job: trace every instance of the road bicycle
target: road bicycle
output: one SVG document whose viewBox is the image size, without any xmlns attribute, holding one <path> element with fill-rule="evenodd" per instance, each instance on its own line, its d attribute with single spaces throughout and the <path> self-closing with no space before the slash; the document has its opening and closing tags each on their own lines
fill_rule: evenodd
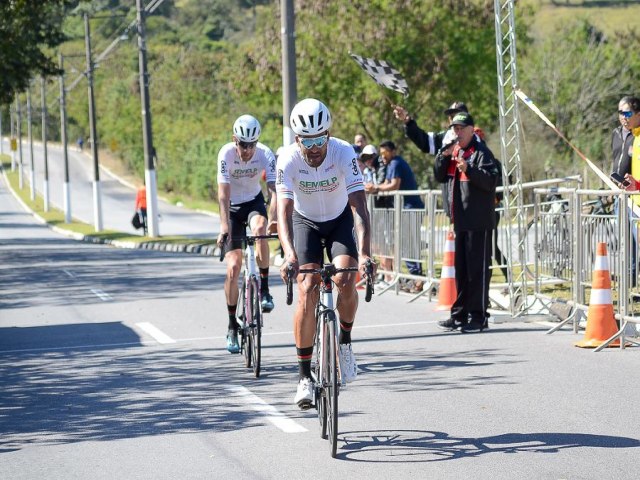
<svg viewBox="0 0 640 480">
<path fill-rule="evenodd" d="M 262 299 L 261 290 L 261 280 L 257 265 L 254 246 L 257 240 L 264 240 L 278 238 L 277 234 L 269 234 L 267 235 L 249 235 L 241 238 L 244 250 L 244 262 L 236 318 L 240 340 L 240 350 L 245 360 L 245 367 L 253 369 L 254 377 L 259 378 L 261 369 L 261 336 L 263 324 L 263 314 L 261 306 Z M 220 261 L 224 259 L 225 250 L 221 248 Z"/>
<path fill-rule="evenodd" d="M 339 331 L 333 299 L 333 286 L 332 277 L 338 273 L 358 271 L 357 267 L 338 268 L 332 264 L 324 264 L 321 268 L 307 269 L 300 269 L 299 273 L 319 274 L 321 278 L 320 287 L 320 294 L 315 308 L 316 332 L 314 341 L 315 361 L 312 365 L 311 371 L 314 396 L 312 404 L 316 409 L 320 423 L 321 437 L 329 440 L 331 455 L 335 459 L 337 448 L 338 413 L 338 398 L 341 380 L 338 351 L 339 340 L 338 335 Z M 373 267 L 371 261 L 367 266 L 365 301 L 369 303 L 374 292 L 372 271 Z M 287 305 L 291 305 L 293 296 L 293 280 L 291 272 L 288 276 L 286 301 Z"/>
</svg>

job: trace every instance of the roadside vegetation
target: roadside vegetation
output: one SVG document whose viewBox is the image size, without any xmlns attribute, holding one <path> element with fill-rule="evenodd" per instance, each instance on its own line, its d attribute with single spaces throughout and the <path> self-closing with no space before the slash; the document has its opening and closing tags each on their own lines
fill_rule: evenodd
<svg viewBox="0 0 640 480">
<path fill-rule="evenodd" d="M 401 126 L 392 116 L 390 103 L 403 103 L 424 129 L 444 128 L 442 109 L 458 98 L 465 101 L 488 137 L 488 143 L 499 156 L 495 44 L 493 2 L 485 0 L 428 0 L 409 2 L 401 0 L 345 1 L 333 0 L 296 0 L 296 50 L 298 97 L 316 96 L 327 102 L 335 117 L 334 135 L 351 140 L 356 132 L 364 132 L 373 144 L 391 137 L 415 170 L 421 187 L 434 187 L 431 172 L 432 158 L 420 153 L 404 136 Z M 216 199 L 217 150 L 231 138 L 231 125 L 238 114 L 251 113 L 263 123 L 262 141 L 275 151 L 282 142 L 280 2 L 275 0 L 166 0 L 147 20 L 147 41 L 154 143 L 157 153 L 157 174 L 161 194 L 181 203 L 204 202 L 207 210 Z M 572 142 L 606 171 L 610 170 L 610 132 L 615 125 L 617 100 L 625 93 L 637 92 L 640 57 L 631 53 L 640 40 L 634 20 L 640 12 L 638 2 L 571 2 L 518 2 L 517 7 L 519 85 Z M 99 65 L 94 75 L 100 147 L 121 161 L 124 169 L 141 182 L 144 174 L 136 35 L 133 29 Z M 90 2 L 45 2 L 67 5 L 63 30 L 67 39 L 59 48 L 65 56 L 66 85 L 70 85 L 85 69 L 82 11 L 87 10 L 97 17 L 91 21 L 94 59 L 135 19 L 134 1 L 104 0 Z M 548 127 L 522 107 L 523 168 L 525 180 L 584 173 L 583 164 Z M 410 89 L 409 98 L 377 86 L 349 56 L 349 52 L 389 61 L 406 76 Z M 86 83 L 83 78 L 68 94 L 69 142 L 89 137 Z M 48 84 L 48 129 L 51 140 L 59 140 L 58 85 L 55 76 Z M 40 105 L 39 89 L 32 88 L 32 104 Z M 3 108 L 3 130 L 9 125 L 7 108 Z M 40 137 L 40 122 L 34 120 L 33 135 Z M 588 177 L 586 186 L 600 187 L 594 177 Z"/>
</svg>

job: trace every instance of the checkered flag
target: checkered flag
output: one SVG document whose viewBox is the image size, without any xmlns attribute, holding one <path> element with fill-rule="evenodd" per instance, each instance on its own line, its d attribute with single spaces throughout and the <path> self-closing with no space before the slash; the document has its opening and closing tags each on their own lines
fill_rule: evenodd
<svg viewBox="0 0 640 480">
<path fill-rule="evenodd" d="M 360 66 L 364 71 L 368 74 L 380 85 L 401 93 L 405 96 L 408 96 L 409 92 L 407 83 L 400 73 L 387 62 L 385 61 L 366 58 L 353 54 L 349 54 Z"/>
</svg>

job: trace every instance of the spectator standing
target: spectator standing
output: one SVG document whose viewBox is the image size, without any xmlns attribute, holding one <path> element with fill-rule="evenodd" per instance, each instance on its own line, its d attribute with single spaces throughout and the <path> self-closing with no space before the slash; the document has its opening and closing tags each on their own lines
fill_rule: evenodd
<svg viewBox="0 0 640 480">
<path fill-rule="evenodd" d="M 376 146 L 369 144 L 364 147 L 359 159 L 365 166 L 363 173 L 365 188 L 370 195 L 376 186 L 384 183 L 386 176 L 387 164 L 381 161 Z M 391 227 L 385 223 L 390 216 L 381 211 L 377 214 L 373 215 L 372 228 L 376 233 L 372 235 L 372 245 L 379 253 L 384 249 L 383 245 L 373 243 L 373 239 L 382 232 L 383 238 L 387 239 L 391 233 Z M 373 201 L 373 207 L 380 210 L 393 208 L 393 198 L 389 196 L 374 196 Z M 383 270 L 393 271 L 393 261 L 391 257 L 387 256 L 379 256 L 379 263 Z M 392 280 L 392 276 L 389 274 L 384 278 L 381 273 L 378 281 L 383 281 L 388 285 Z"/>
<path fill-rule="evenodd" d="M 484 142 L 479 141 L 474 133 L 474 121 L 468 113 L 462 112 L 454 116 L 451 126 L 457 137 L 457 143 L 437 153 L 434 168 L 434 176 L 437 181 L 443 183 L 443 200 L 445 211 L 451 220 L 456 234 L 455 241 L 455 279 L 457 291 L 457 297 L 451 309 L 451 316 L 448 320 L 437 322 L 440 328 L 451 331 L 459 329 L 463 332 L 481 331 L 485 328 L 488 317 L 492 232 L 495 228 L 495 210 L 496 188 L 499 171 L 493 155 Z"/>
<path fill-rule="evenodd" d="M 612 153 L 612 172 L 616 172 L 623 177 L 627 174 L 631 173 L 631 158 L 634 136 L 628 127 L 628 123 L 633 113 L 629 104 L 631 97 L 625 96 L 619 101 L 618 108 L 618 119 L 619 125 L 613 130 L 611 143 Z"/>
<path fill-rule="evenodd" d="M 417 190 L 418 188 L 414 174 L 408 163 L 399 155 L 397 155 L 395 142 L 389 140 L 385 140 L 379 145 L 380 151 L 380 156 L 387 169 L 384 183 L 364 189 L 369 193 L 387 192 L 399 190 Z M 419 195 L 403 195 L 403 210 L 420 209 L 424 209 L 424 204 Z M 406 265 L 409 272 L 414 275 L 422 275 L 422 265 L 418 262 L 407 261 Z M 415 292 L 422 290 L 423 282 L 419 281 L 412 286 L 406 287 Z"/>
<path fill-rule="evenodd" d="M 438 131 L 426 132 L 417 125 L 416 121 L 412 118 L 404 107 L 397 105 L 394 108 L 394 116 L 404 123 L 405 133 L 408 138 L 423 152 L 435 156 L 445 142 L 445 137 L 450 129 Z M 456 114 L 462 112 L 469 112 L 464 102 L 456 101 L 448 108 L 443 112 L 447 116 L 449 125 Z"/>
<path fill-rule="evenodd" d="M 146 236 L 148 231 L 147 220 L 147 208 L 146 187 L 143 185 L 137 190 L 135 206 L 136 213 L 138 214 L 139 219 L 142 226 L 144 235 Z"/>
<path fill-rule="evenodd" d="M 361 133 L 359 133 L 355 135 L 354 140 L 354 144 L 352 145 L 357 156 L 358 155 L 359 156 L 362 152 L 363 148 L 366 146 L 367 140 L 365 135 Z"/>
<path fill-rule="evenodd" d="M 77 144 L 80 151 L 84 151 L 83 150 L 84 141 L 82 136 L 79 136 L 77 140 Z"/>
</svg>

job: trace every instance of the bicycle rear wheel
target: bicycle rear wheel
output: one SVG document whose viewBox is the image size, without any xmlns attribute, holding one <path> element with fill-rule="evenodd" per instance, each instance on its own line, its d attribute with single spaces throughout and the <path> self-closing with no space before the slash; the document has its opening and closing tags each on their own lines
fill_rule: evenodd
<svg viewBox="0 0 640 480">
<path fill-rule="evenodd" d="M 251 301 L 253 311 L 253 315 L 250 327 L 249 328 L 249 336 L 252 353 L 253 371 L 256 378 L 260 377 L 261 363 L 261 337 L 262 319 L 261 298 L 257 281 L 254 277 L 251 281 L 251 288 L 252 292 Z"/>
<path fill-rule="evenodd" d="M 330 449 L 332 458 L 336 458 L 337 444 L 338 416 L 338 377 L 337 354 L 336 319 L 334 311 L 326 311 L 326 321 L 327 325 L 326 334 L 324 341 L 327 358 L 325 373 L 326 377 L 325 393 L 327 412 L 327 433 L 330 445 Z"/>
<path fill-rule="evenodd" d="M 245 367 L 249 369 L 252 365 L 252 339 L 250 333 L 251 328 L 250 326 L 254 315 L 253 308 L 254 310 L 252 298 L 254 288 L 252 279 L 245 282 L 246 288 L 244 291 L 245 296 L 241 297 L 244 305 L 244 324 L 242 328 L 243 332 L 243 351 L 245 359 Z"/>
</svg>

